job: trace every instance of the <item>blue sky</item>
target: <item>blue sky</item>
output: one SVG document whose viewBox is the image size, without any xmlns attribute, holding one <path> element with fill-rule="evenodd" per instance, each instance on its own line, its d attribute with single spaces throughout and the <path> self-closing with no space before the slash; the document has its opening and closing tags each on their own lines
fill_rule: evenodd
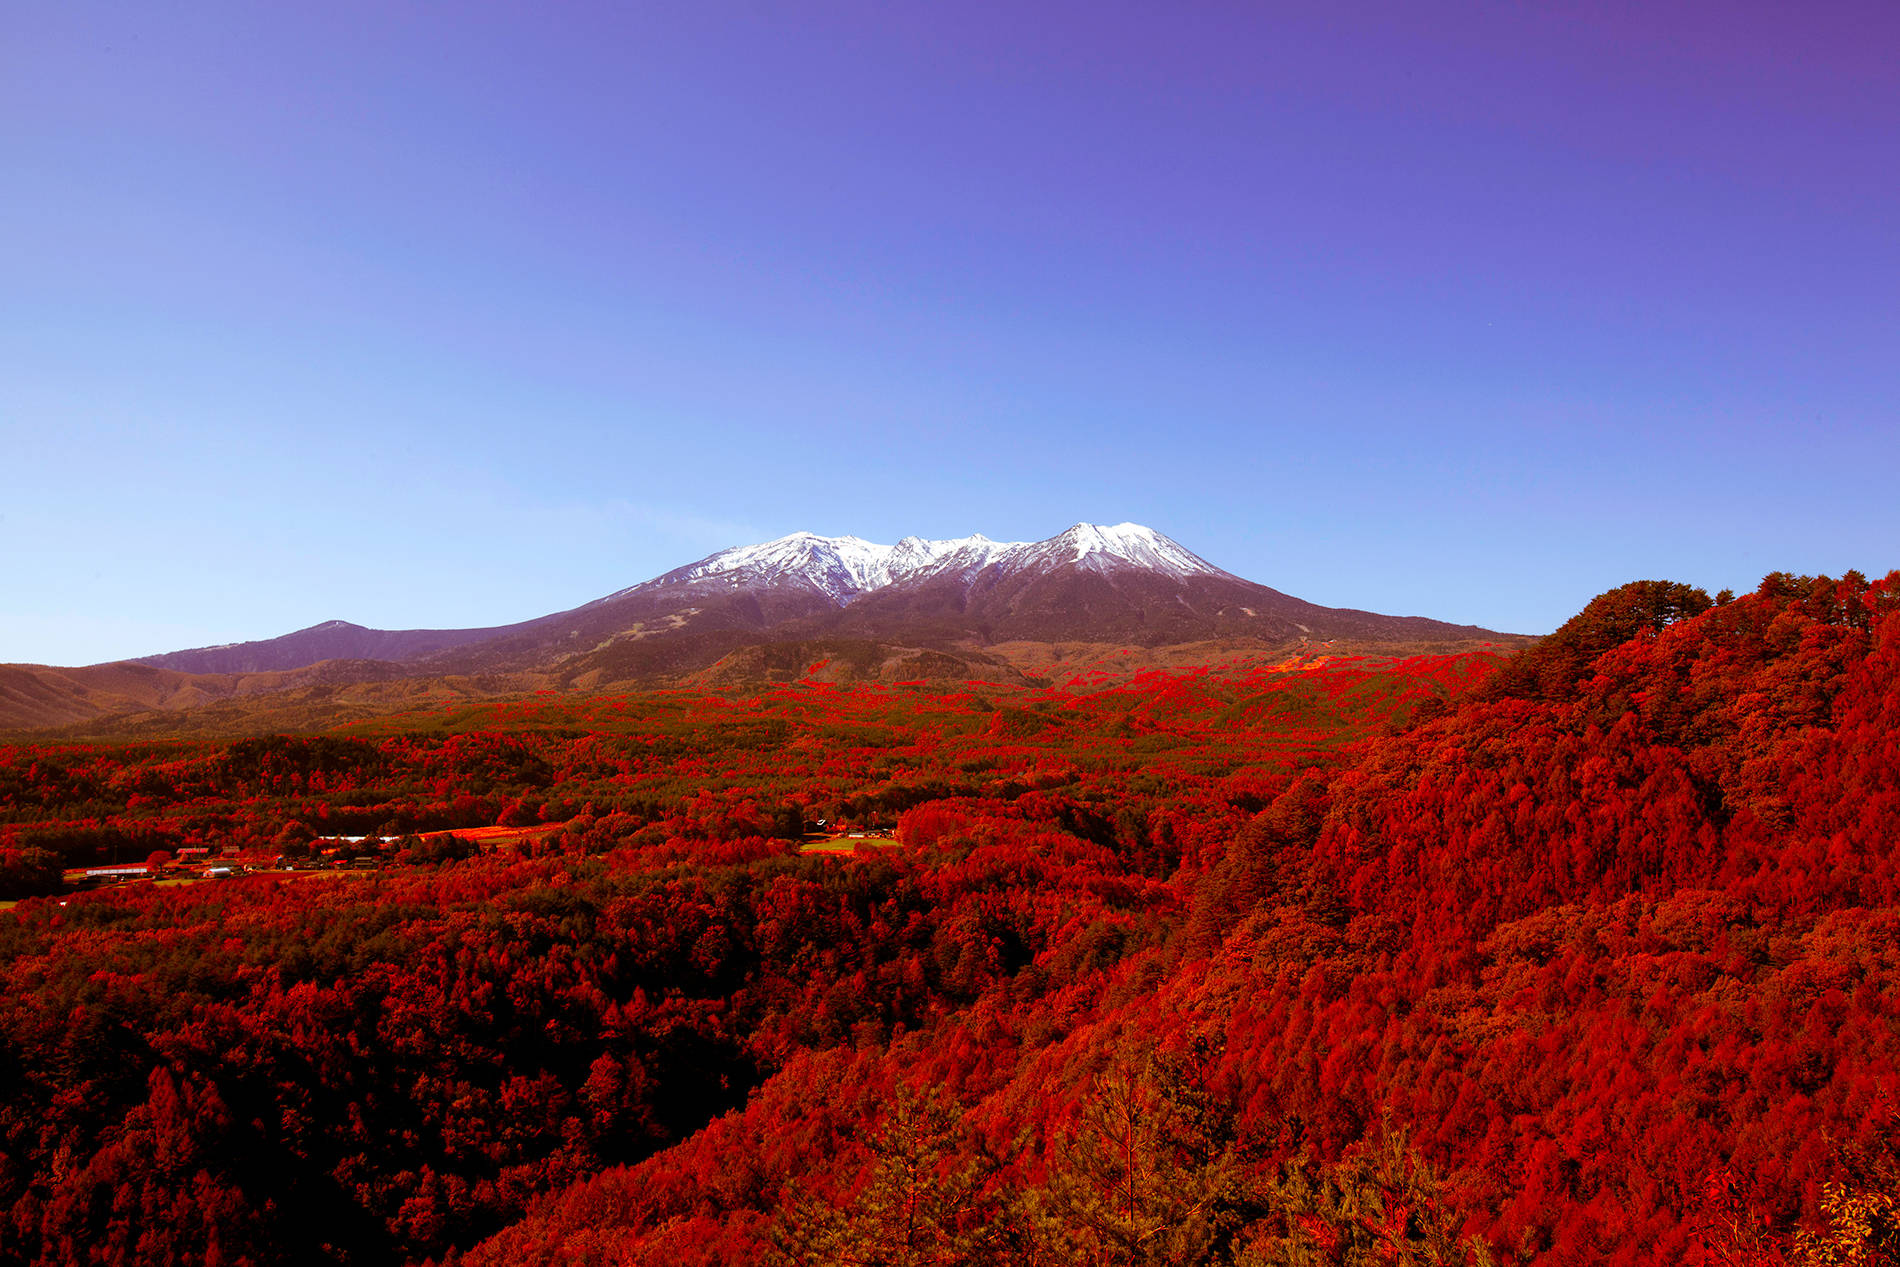
<svg viewBox="0 0 1900 1267">
<path fill-rule="evenodd" d="M 1043 538 L 1079 521 L 1149 523 L 1225 568 L 1313 601 L 1543 633 L 1611 585 L 1648 576 L 1747 589 L 1766 571 L 1882 573 L 1900 564 L 1900 85 L 1892 4 L 1812 5 L 1090 5 L 665 4 L 548 6 L 369 4 L 139 6 L 80 2 L 11 5 L 0 61 L 0 660 L 72 664 L 277 634 L 335 617 L 386 628 L 499 624 L 575 605 L 726 546 L 794 532 Z"/>
</svg>

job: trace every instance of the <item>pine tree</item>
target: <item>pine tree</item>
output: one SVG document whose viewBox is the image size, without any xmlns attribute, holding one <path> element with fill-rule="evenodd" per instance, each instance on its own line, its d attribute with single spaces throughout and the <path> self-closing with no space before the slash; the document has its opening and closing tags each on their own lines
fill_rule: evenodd
<svg viewBox="0 0 1900 1267">
<path fill-rule="evenodd" d="M 806 1191 L 785 1204 L 774 1231 L 772 1261 L 785 1267 L 974 1267 L 995 1261 L 1001 1231 L 996 1216 L 1008 1197 L 988 1192 L 995 1166 L 967 1140 L 960 1113 L 940 1092 L 917 1093 L 906 1090 L 898 1096 L 870 1139 L 872 1156 L 868 1172 L 854 1199 L 838 1204 Z"/>
<path fill-rule="evenodd" d="M 1487 1246 L 1477 1237 L 1459 1241 L 1456 1221 L 1442 1205 L 1437 1180 L 1428 1163 L 1411 1148 L 1405 1130 L 1383 1122 L 1377 1136 L 1355 1146 L 1335 1165 L 1319 1168 L 1302 1157 L 1286 1165 L 1274 1187 L 1273 1201 L 1278 1229 L 1258 1236 L 1235 1261 L 1238 1267 L 1448 1267 L 1489 1267 L 1494 1262 Z"/>
<path fill-rule="evenodd" d="M 1055 1261 L 1180 1267 L 1226 1261 L 1237 1231 L 1259 1213 L 1233 1129 L 1232 1116 L 1176 1065 L 1150 1056 L 1130 1070 L 1113 1069 L 1101 1078 L 1076 1127 L 1052 1149 L 1049 1182 L 1033 1196 L 1041 1239 Z"/>
</svg>

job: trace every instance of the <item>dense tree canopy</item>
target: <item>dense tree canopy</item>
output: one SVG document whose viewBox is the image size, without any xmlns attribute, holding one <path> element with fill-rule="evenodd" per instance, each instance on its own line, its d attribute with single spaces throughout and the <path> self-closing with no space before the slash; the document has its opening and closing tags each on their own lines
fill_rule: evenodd
<svg viewBox="0 0 1900 1267">
<path fill-rule="evenodd" d="M 0 920 L 0 1259 L 65 1262 L 904 1263 L 1835 1262 L 1892 1238 L 1892 1108 L 1900 1083 L 1900 574 L 1881 580 L 1777 577 L 1721 605 L 1686 587 L 1647 581 L 1605 594 L 1544 645 L 1505 664 L 1489 654 L 1125 673 L 1113 663 L 1038 690 L 779 687 L 754 695 L 542 697 L 379 721 L 343 734 L 206 743 L 0 748 L 0 880 L 21 896 L 53 889 L 59 867 L 237 844 L 245 858 L 326 849 L 337 835 L 391 835 L 386 867 L 29 896 Z M 807 840 L 816 819 L 868 836 Z"/>
</svg>

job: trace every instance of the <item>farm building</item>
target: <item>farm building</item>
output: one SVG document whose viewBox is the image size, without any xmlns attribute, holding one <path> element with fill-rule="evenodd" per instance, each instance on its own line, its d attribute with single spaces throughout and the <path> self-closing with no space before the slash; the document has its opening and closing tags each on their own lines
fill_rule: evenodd
<svg viewBox="0 0 1900 1267">
<path fill-rule="evenodd" d="M 126 865 L 89 868 L 85 871 L 85 879 L 92 881 L 100 881 L 142 878 L 152 875 L 152 868 L 145 864 L 130 864 Z"/>
</svg>

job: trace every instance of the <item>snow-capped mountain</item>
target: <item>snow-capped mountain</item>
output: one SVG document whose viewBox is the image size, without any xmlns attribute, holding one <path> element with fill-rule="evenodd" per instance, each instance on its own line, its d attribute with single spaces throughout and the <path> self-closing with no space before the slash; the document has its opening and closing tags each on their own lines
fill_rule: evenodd
<svg viewBox="0 0 1900 1267">
<path fill-rule="evenodd" d="M 930 571 L 948 559 L 970 560 L 979 566 L 1016 547 L 1016 543 L 994 543 L 980 535 L 950 540 L 928 540 L 912 535 L 893 545 L 876 544 L 855 536 L 827 537 L 800 531 L 765 543 L 731 548 L 609 596 L 604 602 L 669 588 L 688 587 L 727 591 L 752 588 L 793 586 L 811 589 L 841 606 L 863 594 Z"/>
<path fill-rule="evenodd" d="M 1153 529 L 1133 523 L 1105 526 L 1081 523 L 1046 541 L 1013 546 L 1001 563 L 1006 573 L 1070 565 L 1101 574 L 1133 569 L 1183 579 L 1198 576 L 1235 578 Z"/>
<path fill-rule="evenodd" d="M 330 659 L 374 660 L 415 673 L 476 673 L 494 670 L 556 670 L 579 681 L 647 679 L 695 671 L 739 647 L 838 637 L 914 647 L 973 648 L 997 643 L 1071 641 L 1155 645 L 1233 638 L 1272 642 L 1341 637 L 1369 640 L 1480 638 L 1488 631 L 1427 620 L 1316 606 L 1220 569 L 1160 532 L 1139 524 L 1079 524 L 1040 542 L 997 542 L 979 534 L 949 540 L 908 536 L 892 545 L 799 532 L 771 541 L 727 549 L 571 610 L 504 627 L 484 629 L 382 631 L 334 621 L 276 639 L 148 657 L 143 663 L 201 674 L 295 668 Z"/>
<path fill-rule="evenodd" d="M 1002 576 L 1071 564 L 1100 574 L 1134 568 L 1180 578 L 1198 575 L 1230 576 L 1155 530 L 1133 523 L 1105 526 L 1082 523 L 1040 542 L 996 542 L 980 534 L 938 541 L 909 535 L 893 545 L 876 544 L 855 536 L 826 537 L 803 531 L 760 544 L 730 548 L 599 600 L 604 603 L 664 590 L 690 588 L 722 592 L 788 587 L 808 589 L 842 607 L 867 594 L 895 586 L 954 577 L 968 580 L 988 570 Z"/>
</svg>

